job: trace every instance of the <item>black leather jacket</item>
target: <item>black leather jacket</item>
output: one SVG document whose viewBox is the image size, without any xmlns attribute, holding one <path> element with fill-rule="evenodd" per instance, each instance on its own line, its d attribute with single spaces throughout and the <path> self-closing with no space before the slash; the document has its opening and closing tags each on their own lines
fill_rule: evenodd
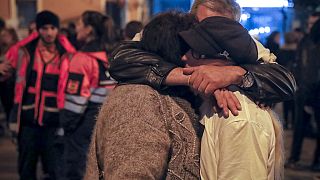
<svg viewBox="0 0 320 180">
<path fill-rule="evenodd" d="M 160 89 L 166 87 L 162 84 L 169 72 L 178 66 L 165 61 L 160 57 L 154 54 L 142 50 L 138 42 L 128 41 L 120 44 L 113 52 L 109 59 L 110 63 L 110 75 L 121 84 L 146 84 L 151 86 L 156 89 Z M 250 72 L 255 81 L 253 86 L 245 90 L 248 96 L 252 98 L 256 101 L 267 103 L 274 103 L 287 100 L 292 99 L 296 90 L 296 83 L 291 73 L 279 64 L 273 63 L 271 64 L 260 64 L 252 65 L 254 64 L 239 65 L 243 68 Z"/>
</svg>

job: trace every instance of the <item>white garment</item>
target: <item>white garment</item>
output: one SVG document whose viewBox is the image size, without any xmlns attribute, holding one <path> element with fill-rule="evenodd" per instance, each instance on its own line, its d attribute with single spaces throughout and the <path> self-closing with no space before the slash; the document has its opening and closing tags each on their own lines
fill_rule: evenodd
<svg viewBox="0 0 320 180">
<path fill-rule="evenodd" d="M 201 147 L 200 164 L 201 162 L 201 179 L 208 180 L 273 180 L 275 176 L 274 168 L 275 164 L 275 133 L 271 117 L 267 111 L 262 109 L 259 107 L 247 97 L 238 91 L 234 92 L 241 104 L 242 108 L 238 116 L 229 115 L 229 118 L 223 118 L 221 114 L 213 113 L 212 109 L 213 105 L 211 100 L 206 100 L 200 109 L 204 116 L 201 122 L 205 127 L 204 133 L 202 138 Z"/>
</svg>

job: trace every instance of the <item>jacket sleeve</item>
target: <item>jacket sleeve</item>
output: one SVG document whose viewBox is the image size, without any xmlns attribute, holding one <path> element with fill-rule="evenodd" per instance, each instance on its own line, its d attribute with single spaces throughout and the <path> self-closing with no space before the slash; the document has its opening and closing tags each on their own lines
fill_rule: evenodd
<svg viewBox="0 0 320 180">
<path fill-rule="evenodd" d="M 160 89 L 164 80 L 171 70 L 177 67 L 176 65 L 164 61 L 158 56 L 154 54 L 140 50 L 138 42 L 124 42 L 115 49 L 110 60 L 110 72 L 111 76 L 121 84 L 129 83 L 132 84 L 145 84 L 150 86 L 156 89 Z"/>
<path fill-rule="evenodd" d="M 79 124 L 82 117 L 83 117 L 84 113 L 88 108 L 89 104 L 89 99 L 91 95 L 90 86 L 90 82 L 92 75 L 92 64 L 90 60 L 83 54 L 78 53 L 71 59 L 69 67 L 67 84 L 65 90 L 65 99 L 64 108 L 60 112 L 60 122 L 66 134 L 70 134 L 76 129 Z"/>
<path fill-rule="evenodd" d="M 265 64 L 260 64 L 256 65 L 250 64 L 240 66 L 245 69 L 251 73 L 255 81 L 254 85 L 250 88 L 245 90 L 248 96 L 249 96 L 255 100 L 260 102 L 271 103 L 276 103 L 282 101 L 289 100 L 293 98 L 297 88 L 295 79 L 291 73 L 287 69 L 280 65 L 276 63 L 269 63 Z"/>
<path fill-rule="evenodd" d="M 136 42 L 127 42 L 122 44 L 113 52 L 111 62 L 110 73 L 113 78 L 119 82 L 132 84 L 136 83 L 149 85 L 156 89 L 160 89 L 164 80 L 171 70 L 177 67 L 176 65 L 169 63 L 163 60 L 158 56 L 141 50 L 139 46 Z M 241 65 L 241 67 L 252 73 L 255 83 L 251 88 L 245 89 L 248 95 L 255 100 L 267 103 L 275 103 L 293 98 L 293 96 L 296 90 L 296 83 L 291 73 L 286 69 L 280 65 L 275 63 L 268 64 L 251 64 Z"/>
</svg>

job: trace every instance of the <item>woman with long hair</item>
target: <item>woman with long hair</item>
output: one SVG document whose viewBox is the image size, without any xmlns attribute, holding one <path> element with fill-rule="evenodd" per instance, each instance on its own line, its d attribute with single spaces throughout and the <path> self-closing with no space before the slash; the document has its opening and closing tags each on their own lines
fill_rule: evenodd
<svg viewBox="0 0 320 180">
<path fill-rule="evenodd" d="M 108 60 L 105 48 L 105 42 L 106 32 L 108 32 L 103 24 L 109 19 L 97 11 L 86 11 L 80 17 L 76 26 L 77 40 L 82 43 L 82 46 L 78 52 L 74 54 L 70 62 L 67 77 L 64 108 L 61 113 L 61 124 L 64 130 L 65 144 L 65 151 L 64 155 L 66 162 L 65 173 L 66 179 L 82 179 L 85 168 L 86 158 L 92 132 L 96 121 L 95 118 L 101 105 L 104 101 L 109 92 L 113 89 L 115 83 L 110 77 L 108 71 Z"/>
</svg>

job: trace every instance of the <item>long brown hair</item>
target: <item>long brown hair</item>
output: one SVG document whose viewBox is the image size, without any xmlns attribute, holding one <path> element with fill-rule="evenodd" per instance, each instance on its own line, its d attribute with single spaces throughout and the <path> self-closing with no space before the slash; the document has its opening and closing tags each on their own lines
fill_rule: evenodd
<svg viewBox="0 0 320 180">
<path fill-rule="evenodd" d="M 0 31 L 1 34 L 6 31 L 12 38 L 12 42 L 9 44 L 3 44 L 3 42 L 0 43 L 0 54 L 2 54 L 6 53 L 6 52 L 10 47 L 11 46 L 16 43 L 18 42 L 18 36 L 15 30 L 16 29 L 10 28 L 5 28 Z"/>
</svg>

